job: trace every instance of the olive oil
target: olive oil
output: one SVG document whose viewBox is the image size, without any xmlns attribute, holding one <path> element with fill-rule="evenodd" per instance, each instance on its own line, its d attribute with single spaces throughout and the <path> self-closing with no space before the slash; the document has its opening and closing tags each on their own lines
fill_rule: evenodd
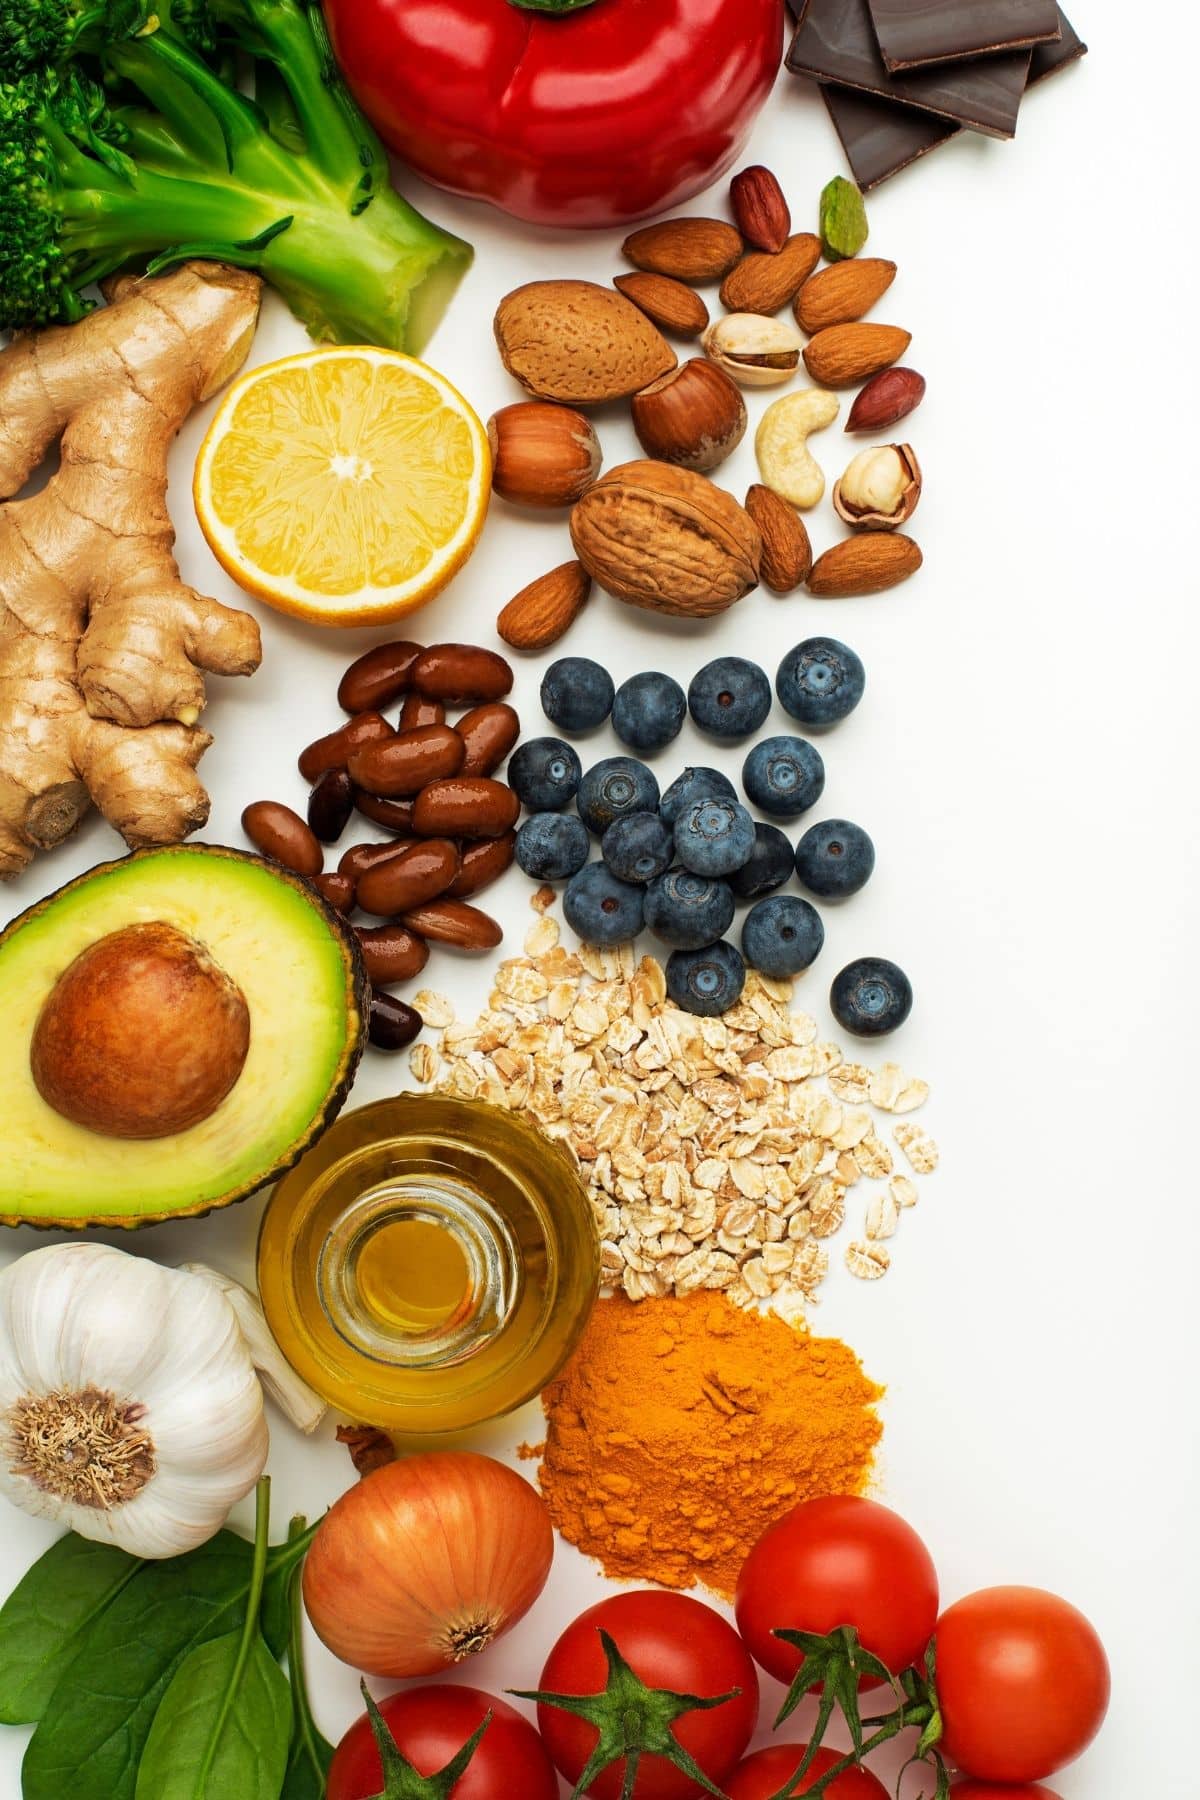
<svg viewBox="0 0 1200 1800">
<path fill-rule="evenodd" d="M 332 1405 L 355 1420 L 414 1434 L 460 1430 L 510 1410 L 539 1392 L 566 1360 L 585 1324 L 599 1285 L 598 1243 L 588 1197 L 566 1153 L 523 1120 L 481 1101 L 407 1094 L 344 1114 L 276 1189 L 264 1214 L 257 1257 L 260 1293 L 271 1329 L 292 1366 Z"/>
</svg>

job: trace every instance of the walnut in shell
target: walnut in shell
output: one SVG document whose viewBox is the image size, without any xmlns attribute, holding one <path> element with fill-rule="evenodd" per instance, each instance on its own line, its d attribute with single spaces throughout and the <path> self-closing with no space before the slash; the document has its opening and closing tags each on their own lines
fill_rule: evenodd
<svg viewBox="0 0 1200 1800">
<path fill-rule="evenodd" d="M 516 289 L 501 301 L 494 319 L 495 336 L 504 366 L 529 392 L 540 398 L 576 406 L 602 403 L 634 394 L 677 364 L 676 354 L 643 311 L 615 290 L 582 280 L 535 281 Z"/>
<path fill-rule="evenodd" d="M 641 460 L 618 466 L 594 484 L 572 510 L 570 527 L 576 555 L 589 573 L 604 589 L 626 603 L 677 616 L 703 617 L 722 612 L 758 584 L 763 541 L 753 520 L 731 495 L 699 474 L 660 462 Z"/>
</svg>

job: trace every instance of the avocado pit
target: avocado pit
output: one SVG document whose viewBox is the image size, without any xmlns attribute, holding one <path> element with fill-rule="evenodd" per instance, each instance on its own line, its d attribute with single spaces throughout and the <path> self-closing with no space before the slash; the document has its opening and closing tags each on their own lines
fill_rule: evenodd
<svg viewBox="0 0 1200 1800">
<path fill-rule="evenodd" d="M 181 1132 L 209 1117 L 229 1094 L 243 1071 L 250 1043 L 250 1013 L 242 991 L 199 942 L 167 922 L 138 923 L 109 934 L 84 950 L 62 973 L 40 1010 L 31 1042 L 30 1066 L 38 1091 L 49 1106 L 75 1124 L 104 1135 L 124 1139 L 153 1139 Z"/>
</svg>

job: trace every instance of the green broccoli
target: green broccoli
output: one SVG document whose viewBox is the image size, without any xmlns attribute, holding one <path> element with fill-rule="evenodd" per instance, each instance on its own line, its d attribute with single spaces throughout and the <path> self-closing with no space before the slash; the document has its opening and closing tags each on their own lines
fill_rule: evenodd
<svg viewBox="0 0 1200 1800">
<path fill-rule="evenodd" d="M 147 0 L 0 0 L 0 328 L 14 329 L 77 318 L 88 309 L 87 285 L 128 266 L 158 271 L 194 256 L 229 262 L 261 272 L 316 338 L 420 350 L 471 260 L 470 246 L 425 220 L 390 187 L 385 150 L 354 104 L 337 71 L 319 6 L 311 0 L 165 0 L 151 11 Z M 254 96 L 241 92 L 225 75 L 248 57 L 255 76 Z"/>
</svg>

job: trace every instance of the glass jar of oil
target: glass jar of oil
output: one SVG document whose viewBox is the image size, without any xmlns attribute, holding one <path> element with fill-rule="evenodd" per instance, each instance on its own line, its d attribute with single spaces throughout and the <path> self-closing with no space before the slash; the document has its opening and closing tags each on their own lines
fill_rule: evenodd
<svg viewBox="0 0 1200 1800">
<path fill-rule="evenodd" d="M 353 1420 L 411 1434 L 458 1431 L 511 1410 L 540 1391 L 564 1363 L 585 1325 L 599 1286 L 599 1249 L 590 1203 L 569 1155 L 522 1119 L 488 1103 L 444 1096 L 405 1095 L 345 1113 L 276 1188 L 263 1216 L 258 1249 L 258 1284 L 267 1319 L 286 1358 L 322 1397 Z"/>
</svg>

